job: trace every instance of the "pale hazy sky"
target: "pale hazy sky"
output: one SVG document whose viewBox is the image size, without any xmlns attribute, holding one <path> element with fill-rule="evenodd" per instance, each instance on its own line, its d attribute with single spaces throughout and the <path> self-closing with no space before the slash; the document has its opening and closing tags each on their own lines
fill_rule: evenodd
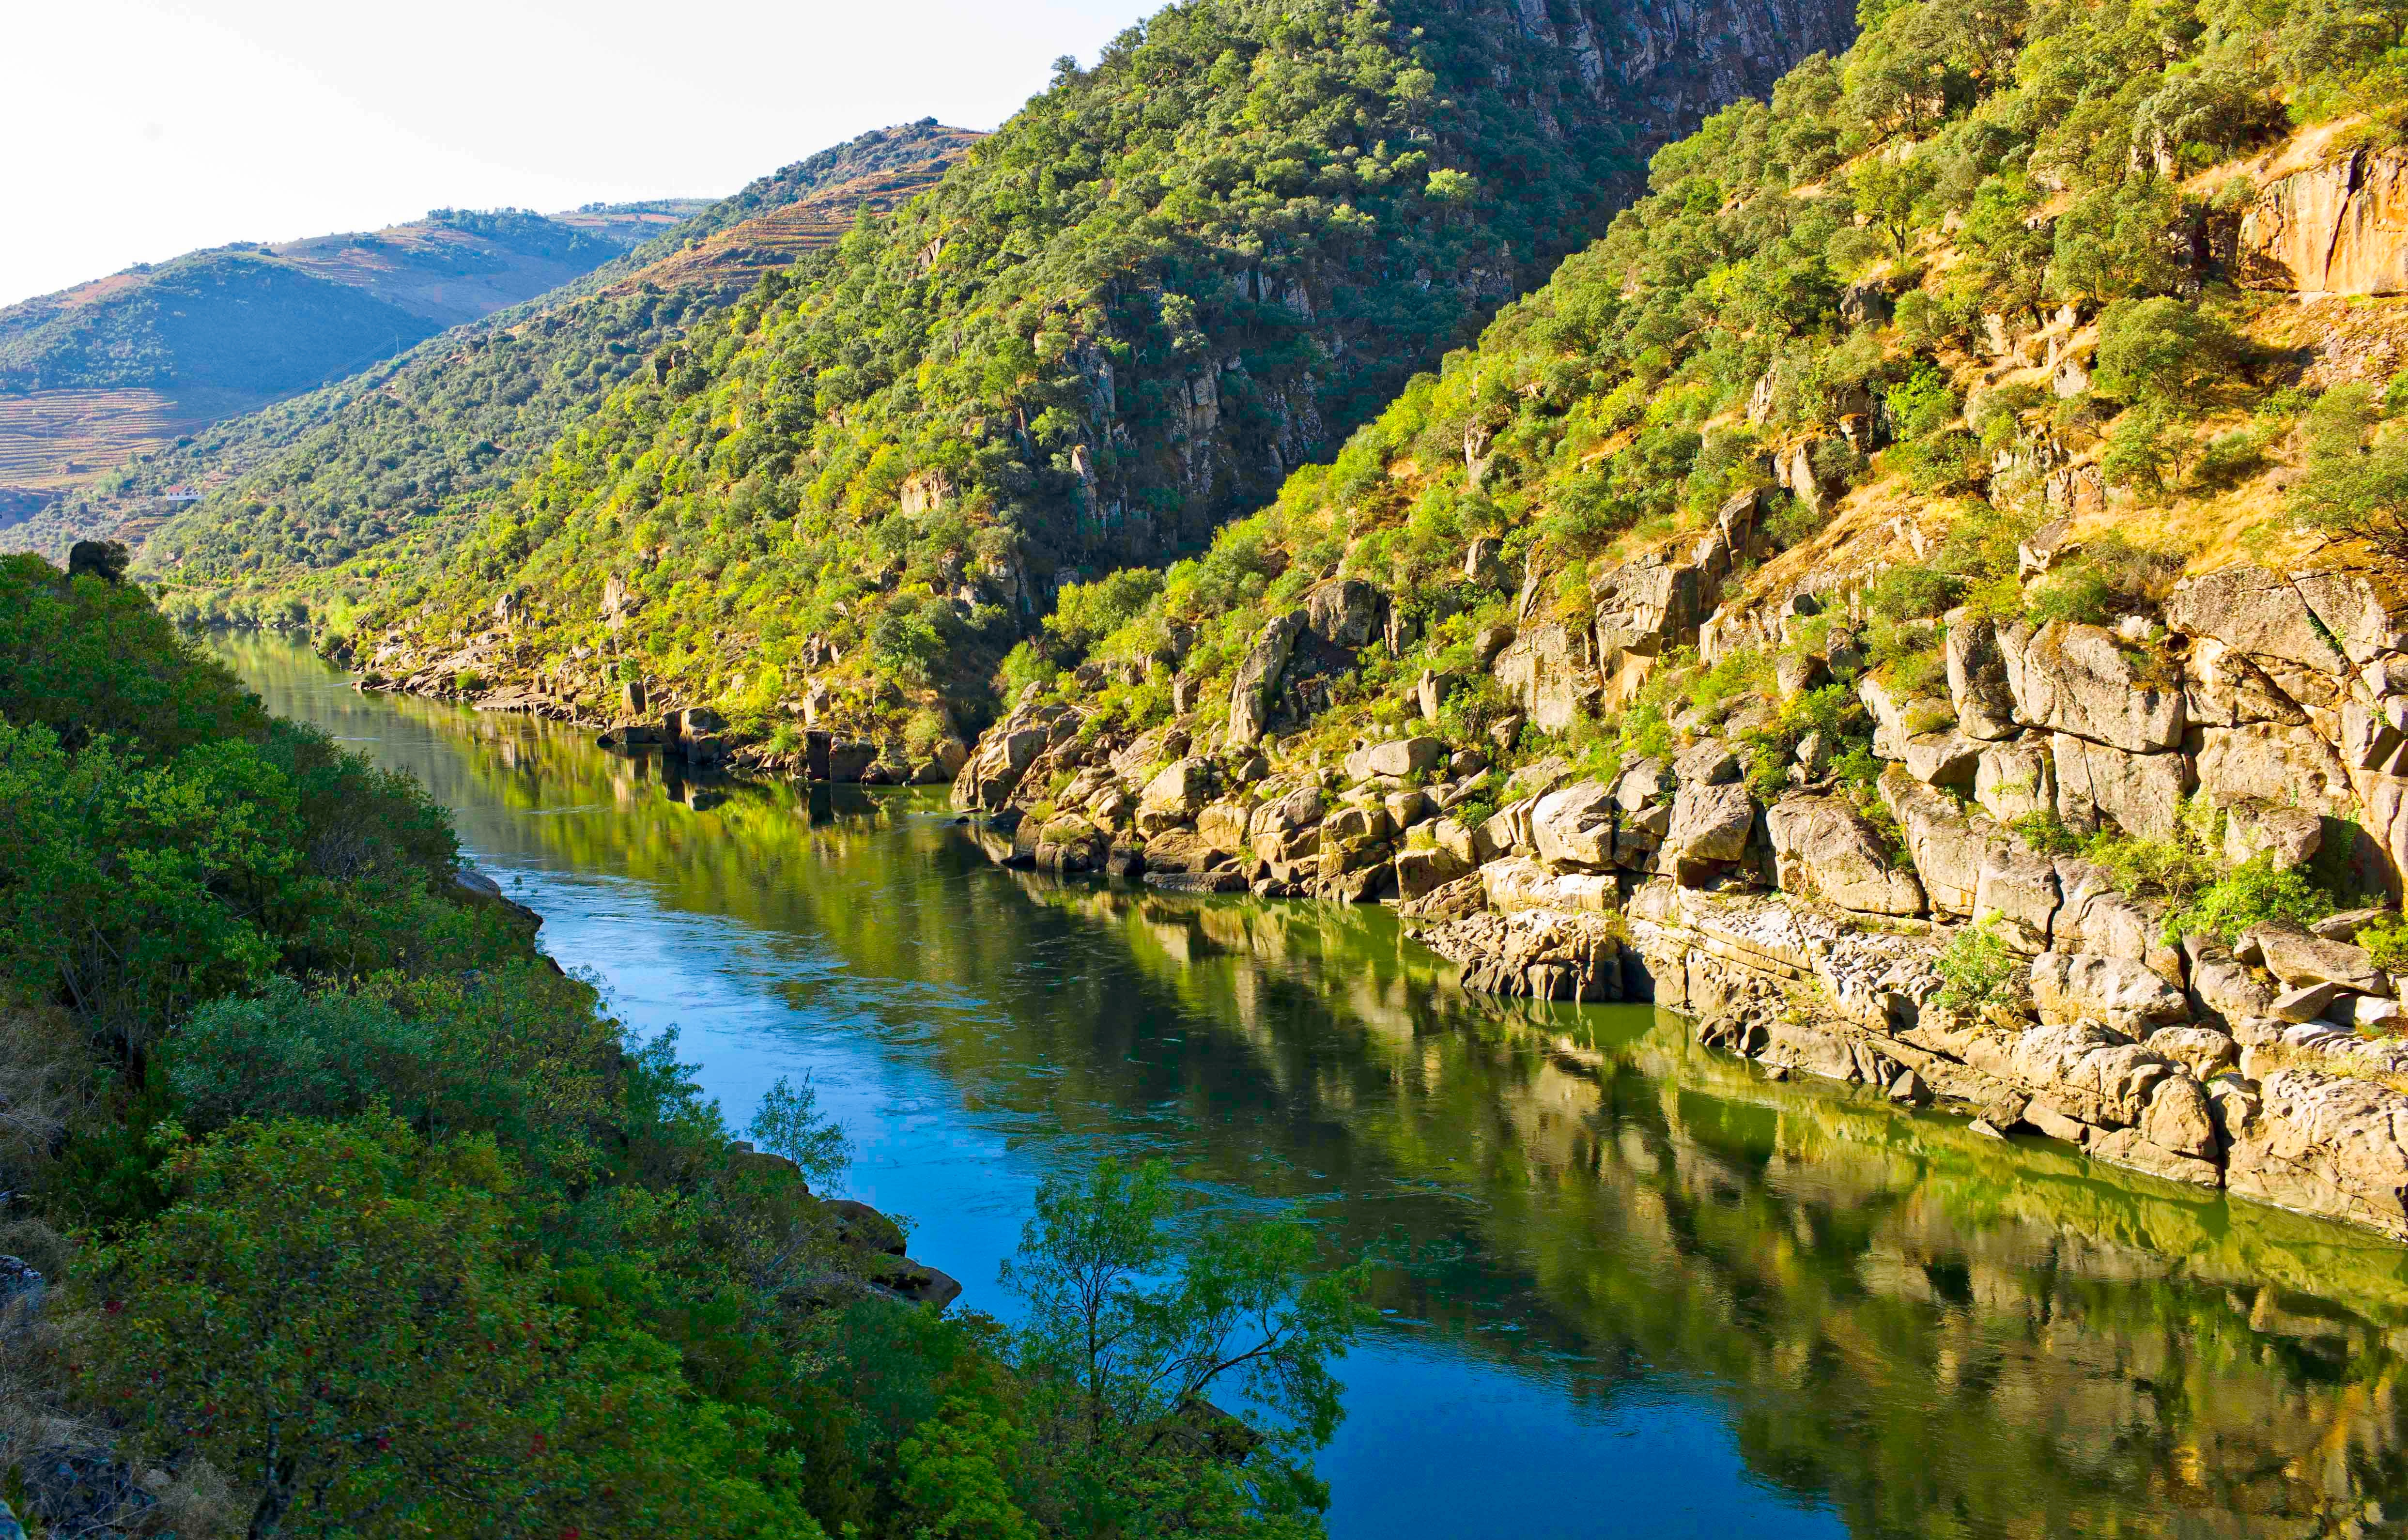
<svg viewBox="0 0 2408 1540">
<path fill-rule="evenodd" d="M 197 248 L 238 239 L 277 240 L 396 223 L 438 206 L 565 208 L 591 201 L 728 193 L 754 177 L 870 128 L 931 115 L 956 126 L 991 129 L 1047 83 L 1052 60 L 1068 52 L 1091 64 L 1100 45 L 1164 0 L 408 0 L 408 5 L 312 0 L 0 0 L 0 305 Z"/>
</svg>

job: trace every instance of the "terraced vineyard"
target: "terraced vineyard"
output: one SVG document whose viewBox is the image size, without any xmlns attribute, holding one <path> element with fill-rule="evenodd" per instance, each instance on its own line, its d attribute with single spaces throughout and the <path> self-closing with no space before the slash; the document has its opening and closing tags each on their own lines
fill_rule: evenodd
<svg viewBox="0 0 2408 1540">
<path fill-rule="evenodd" d="M 163 448 L 221 419 L 256 409 L 272 398 L 242 392 L 202 389 L 169 392 L 149 389 L 50 391 L 0 395 L 0 509 L 22 509 L 12 519 L 0 512 L 0 522 L 15 522 L 59 491 L 123 463 L 129 455 Z"/>
<path fill-rule="evenodd" d="M 851 228 L 860 211 L 887 214 L 933 184 L 952 163 L 950 158 L 931 158 L 924 165 L 868 175 L 830 187 L 796 203 L 744 221 L 634 273 L 613 285 L 613 292 L 625 292 L 649 282 L 666 289 L 698 283 L 720 284 L 749 281 L 835 243 Z"/>
</svg>

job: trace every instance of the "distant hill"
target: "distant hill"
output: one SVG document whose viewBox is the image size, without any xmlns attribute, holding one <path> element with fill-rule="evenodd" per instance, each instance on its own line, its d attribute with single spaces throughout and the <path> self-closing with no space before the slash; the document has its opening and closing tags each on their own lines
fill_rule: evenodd
<svg viewBox="0 0 2408 1540">
<path fill-rule="evenodd" d="M 128 270 L 0 309 L 0 526 L 35 515 L 68 486 L 219 421 L 400 353 L 446 328 L 560 287 L 691 216 L 701 200 L 663 200 L 633 206 L 595 206 L 554 218 L 521 211 L 434 210 L 423 220 L 373 232 L 339 234 L 276 245 L 242 242 Z"/>
<path fill-rule="evenodd" d="M 524 463 L 685 327 L 739 297 L 760 276 L 836 240 L 862 208 L 889 209 L 932 183 L 979 135 L 926 121 L 867 134 L 761 178 L 536 300 L 449 330 L 353 376 L 190 434 L 189 443 L 152 446 L 136 461 L 85 456 L 82 482 L 71 494 L 0 531 L 0 548 L 61 552 L 73 539 L 116 532 L 139 543 L 172 518 L 170 533 L 148 555 L 152 568 L 186 563 L 191 577 L 238 582 L 252 573 L 326 564 L 434 515 L 481 506 L 487 492 L 523 473 Z M 7 398 L 0 395 L 0 468 L 7 463 Z M 554 222 L 582 221 L 610 210 L 581 210 Z M 632 206 L 654 215 L 676 205 Z"/>
</svg>

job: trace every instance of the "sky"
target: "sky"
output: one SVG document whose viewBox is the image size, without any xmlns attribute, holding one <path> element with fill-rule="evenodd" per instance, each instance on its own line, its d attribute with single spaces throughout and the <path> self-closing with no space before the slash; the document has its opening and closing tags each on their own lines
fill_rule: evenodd
<svg viewBox="0 0 2408 1540">
<path fill-rule="evenodd" d="M 755 177 L 871 128 L 932 115 L 953 126 L 992 129 L 1045 85 L 1059 55 L 1092 64 L 1101 45 L 1164 0 L 409 0 L 408 5 L 337 0 L 0 0 L 0 36 L 12 66 L 0 103 L 0 204 L 11 216 L 0 238 L 0 306 L 205 246 L 379 228 L 441 207 L 565 209 L 593 201 L 726 194 Z"/>
</svg>

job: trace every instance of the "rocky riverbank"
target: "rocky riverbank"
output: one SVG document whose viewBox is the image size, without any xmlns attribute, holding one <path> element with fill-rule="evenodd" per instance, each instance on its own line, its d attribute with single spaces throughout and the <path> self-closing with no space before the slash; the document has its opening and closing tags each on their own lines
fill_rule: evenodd
<svg viewBox="0 0 2408 1540">
<path fill-rule="evenodd" d="M 1946 661 L 1944 694 L 1916 697 L 1867 674 L 1857 683 L 1882 766 L 1871 794 L 1831 773 L 1828 747 L 1801 741 L 1788 763 L 1767 763 L 1747 722 L 1695 712 L 1675 725 L 1685 748 L 1587 775 L 1561 757 L 1491 770 L 1512 742 L 1453 744 L 1432 734 L 1360 744 L 1337 763 L 1286 757 L 1272 724 L 1297 714 L 1283 696 L 1390 630 L 1380 591 L 1354 580 L 1326 584 L 1257 641 L 1222 720 L 1199 709 L 1138 735 L 1114 733 L 1071 702 L 1029 691 L 968 757 L 953 791 L 996 860 L 1065 873 L 1103 873 L 1174 890 L 1394 903 L 1474 989 L 1550 1000 L 1654 1000 L 1693 1017 L 1700 1039 L 1787 1073 L 1873 1085 L 1903 1105 L 1942 1105 L 1973 1114 L 1988 1133 L 2046 1134 L 2111 1163 L 2408 1237 L 2408 1047 L 2396 1035 L 2399 987 L 2356 938 L 2384 909 L 2251 927 L 2234 944 L 2170 930 L 2166 899 L 2123 891 L 2104 866 L 2033 844 L 2047 828 L 2167 838 L 2207 807 L 2232 862 L 2339 873 L 2363 893 L 2397 895 L 2408 829 L 2408 642 L 2388 588 L 2368 573 L 2277 574 L 2243 565 L 2184 580 L 2154 630 L 1950 617 L 1930 637 Z M 1601 585 L 1632 599 L 1584 635 L 1540 625 L 1481 644 L 1528 717 L 1611 707 L 1618 677 L 1646 670 L 1674 647 L 1770 630 L 1835 605 L 1834 648 L 1848 646 L 1844 595 L 1703 615 L 1699 602 L 1748 545 L 1752 506 L 1739 499 L 1704 540 Z M 1950 944 L 1977 923 L 2005 961 L 1980 998 L 1952 996 L 1944 970 Z"/>
</svg>

